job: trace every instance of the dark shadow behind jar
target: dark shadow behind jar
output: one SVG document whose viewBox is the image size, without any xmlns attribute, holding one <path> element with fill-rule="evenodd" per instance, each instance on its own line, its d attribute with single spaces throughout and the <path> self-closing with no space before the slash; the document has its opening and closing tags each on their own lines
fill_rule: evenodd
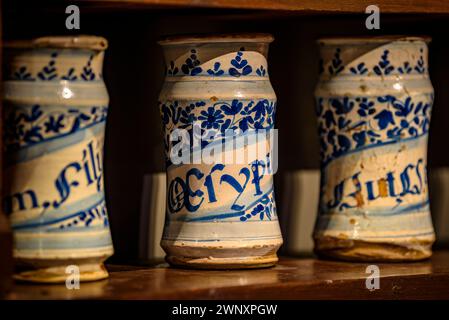
<svg viewBox="0 0 449 320">
<path fill-rule="evenodd" d="M 12 234 L 7 220 L 3 213 L 0 213 L 0 277 L 0 298 L 3 298 L 6 293 L 8 292 L 12 285 L 13 260 L 12 257 Z"/>
<path fill-rule="evenodd" d="M 2 197 L 3 199 L 2 177 L 0 174 L 0 299 L 4 297 L 4 296 L 12 286 L 13 260 L 12 253 L 12 234 L 7 217 L 3 214 L 3 204 Z M 0 50 L 0 95 L 1 97 L 2 85 L 1 79 L 2 71 L 2 50 Z M 0 157 L 0 169 L 3 165 L 3 148 L 2 139 L 0 139 L 0 149 L 2 150 L 2 154 Z M 1 98 L 0 100 L 0 114 L 2 120 L 3 118 L 3 108 Z M 0 133 L 2 136 L 2 121 L 0 121 Z M 0 44 L 2 35 L 1 24 L 0 26 Z"/>
</svg>

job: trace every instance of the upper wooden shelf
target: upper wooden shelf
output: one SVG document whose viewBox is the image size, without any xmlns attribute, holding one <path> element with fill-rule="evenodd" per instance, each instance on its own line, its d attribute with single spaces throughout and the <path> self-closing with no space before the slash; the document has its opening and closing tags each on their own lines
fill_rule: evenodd
<svg viewBox="0 0 449 320">
<path fill-rule="evenodd" d="M 445 0 L 378 0 L 373 2 L 372 0 L 264 0 L 77 0 L 69 3 L 81 3 L 93 8 L 123 9 L 144 8 L 211 8 L 234 9 L 270 10 L 289 11 L 307 13 L 364 13 L 367 6 L 373 4 L 378 5 L 382 13 L 449 13 L 449 1 Z"/>
<path fill-rule="evenodd" d="M 449 251 L 441 251 L 435 253 L 431 260 L 414 263 L 378 263 L 380 271 L 380 289 L 372 291 L 368 290 L 365 284 L 367 276 L 366 267 L 371 263 L 350 263 L 318 260 L 310 258 L 283 258 L 278 265 L 272 268 L 255 270 L 213 271 L 190 270 L 170 268 L 165 263 L 150 267 L 117 266 L 109 265 L 110 279 L 91 283 L 82 283 L 79 290 L 67 290 L 65 285 L 38 285 L 16 284 L 8 299 L 449 299 Z"/>
</svg>

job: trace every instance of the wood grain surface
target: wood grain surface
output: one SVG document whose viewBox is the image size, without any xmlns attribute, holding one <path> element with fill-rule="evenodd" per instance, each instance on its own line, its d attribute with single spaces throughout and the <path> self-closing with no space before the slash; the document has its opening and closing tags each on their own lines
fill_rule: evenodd
<svg viewBox="0 0 449 320">
<path fill-rule="evenodd" d="M 436 299 L 449 299 L 449 251 L 441 251 L 435 253 L 431 260 L 415 263 L 378 264 L 380 271 L 380 289 L 371 291 L 366 288 L 365 283 L 367 277 L 366 268 L 369 264 L 318 260 L 311 258 L 283 258 L 277 266 L 269 269 L 232 271 L 202 271 L 170 268 L 164 263 L 149 267 L 109 265 L 110 278 L 104 281 L 81 284 L 80 290 L 69 290 L 63 285 L 38 285 L 16 284 L 8 299 L 164 299 Z"/>
<path fill-rule="evenodd" d="M 371 0 L 342 0 L 338 1 L 332 0 L 98 0 L 92 1 L 88 0 L 89 5 L 99 7 L 135 8 L 150 7 L 158 8 L 171 7 L 215 8 L 238 9 L 275 10 L 291 11 L 341 13 L 364 13 L 367 6 L 374 4 L 378 6 L 383 13 L 449 13 L 449 2 L 444 0 L 379 0 L 374 2 Z M 88 2 L 85 0 L 80 2 Z"/>
</svg>

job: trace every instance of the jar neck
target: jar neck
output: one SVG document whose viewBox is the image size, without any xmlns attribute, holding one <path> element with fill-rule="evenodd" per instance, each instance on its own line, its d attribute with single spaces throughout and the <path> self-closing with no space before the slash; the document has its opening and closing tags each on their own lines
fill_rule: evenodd
<svg viewBox="0 0 449 320">
<path fill-rule="evenodd" d="M 411 77 L 428 77 L 428 48 L 426 42 L 422 41 L 394 41 L 382 43 L 377 42 L 373 43 L 366 42 L 358 44 L 341 42 L 343 43 L 322 44 L 320 50 L 321 57 L 320 62 L 320 76 L 323 78 L 333 78 L 337 76 L 376 77 L 388 77 L 392 76 Z"/>
<path fill-rule="evenodd" d="M 268 79 L 268 70 L 267 61 L 268 43 L 202 43 L 201 44 L 181 45 L 164 45 L 164 50 L 166 65 L 166 77 L 175 81 L 202 79 L 219 79 L 227 80 L 244 79 L 249 80 Z"/>
<path fill-rule="evenodd" d="M 20 81 L 53 82 L 66 81 L 75 82 L 80 82 L 103 81 L 102 69 L 103 65 L 104 51 L 100 51 L 85 49 L 42 48 L 37 49 L 10 49 L 5 52 L 4 80 Z"/>
</svg>

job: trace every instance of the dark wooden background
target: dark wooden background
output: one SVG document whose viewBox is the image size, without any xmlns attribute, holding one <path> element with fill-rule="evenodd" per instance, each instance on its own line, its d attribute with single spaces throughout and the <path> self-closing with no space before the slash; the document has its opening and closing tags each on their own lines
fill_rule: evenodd
<svg viewBox="0 0 449 320">
<path fill-rule="evenodd" d="M 275 40 L 270 47 L 269 60 L 269 70 L 272 83 L 278 97 L 277 127 L 279 131 L 279 169 L 276 180 L 276 190 L 280 215 L 282 220 L 281 183 L 282 173 L 286 171 L 319 167 L 318 143 L 314 113 L 313 92 L 317 80 L 318 60 L 318 50 L 315 41 L 319 36 L 338 35 L 371 35 L 390 34 L 429 35 L 433 38 L 430 54 L 431 78 L 436 92 L 430 136 L 429 167 L 449 166 L 448 138 L 449 106 L 449 31 L 449 16 L 439 15 L 401 15 L 381 14 L 381 31 L 368 31 L 365 27 L 365 15 L 303 15 L 299 13 L 286 12 L 197 9 L 172 10 L 122 9 L 96 11 L 81 5 L 81 31 L 66 31 L 64 7 L 21 6 L 8 1 L 4 6 L 4 39 L 28 38 L 38 36 L 88 34 L 99 35 L 108 39 L 109 43 L 105 63 L 105 80 L 110 96 L 110 110 L 106 135 L 105 158 L 105 173 L 106 193 L 115 250 L 114 261 L 134 260 L 138 255 L 138 235 L 143 176 L 150 173 L 163 171 L 163 152 L 160 121 L 157 105 L 158 94 L 163 81 L 163 64 L 162 49 L 155 43 L 161 36 L 186 33 L 266 32 L 274 34 Z"/>
</svg>

